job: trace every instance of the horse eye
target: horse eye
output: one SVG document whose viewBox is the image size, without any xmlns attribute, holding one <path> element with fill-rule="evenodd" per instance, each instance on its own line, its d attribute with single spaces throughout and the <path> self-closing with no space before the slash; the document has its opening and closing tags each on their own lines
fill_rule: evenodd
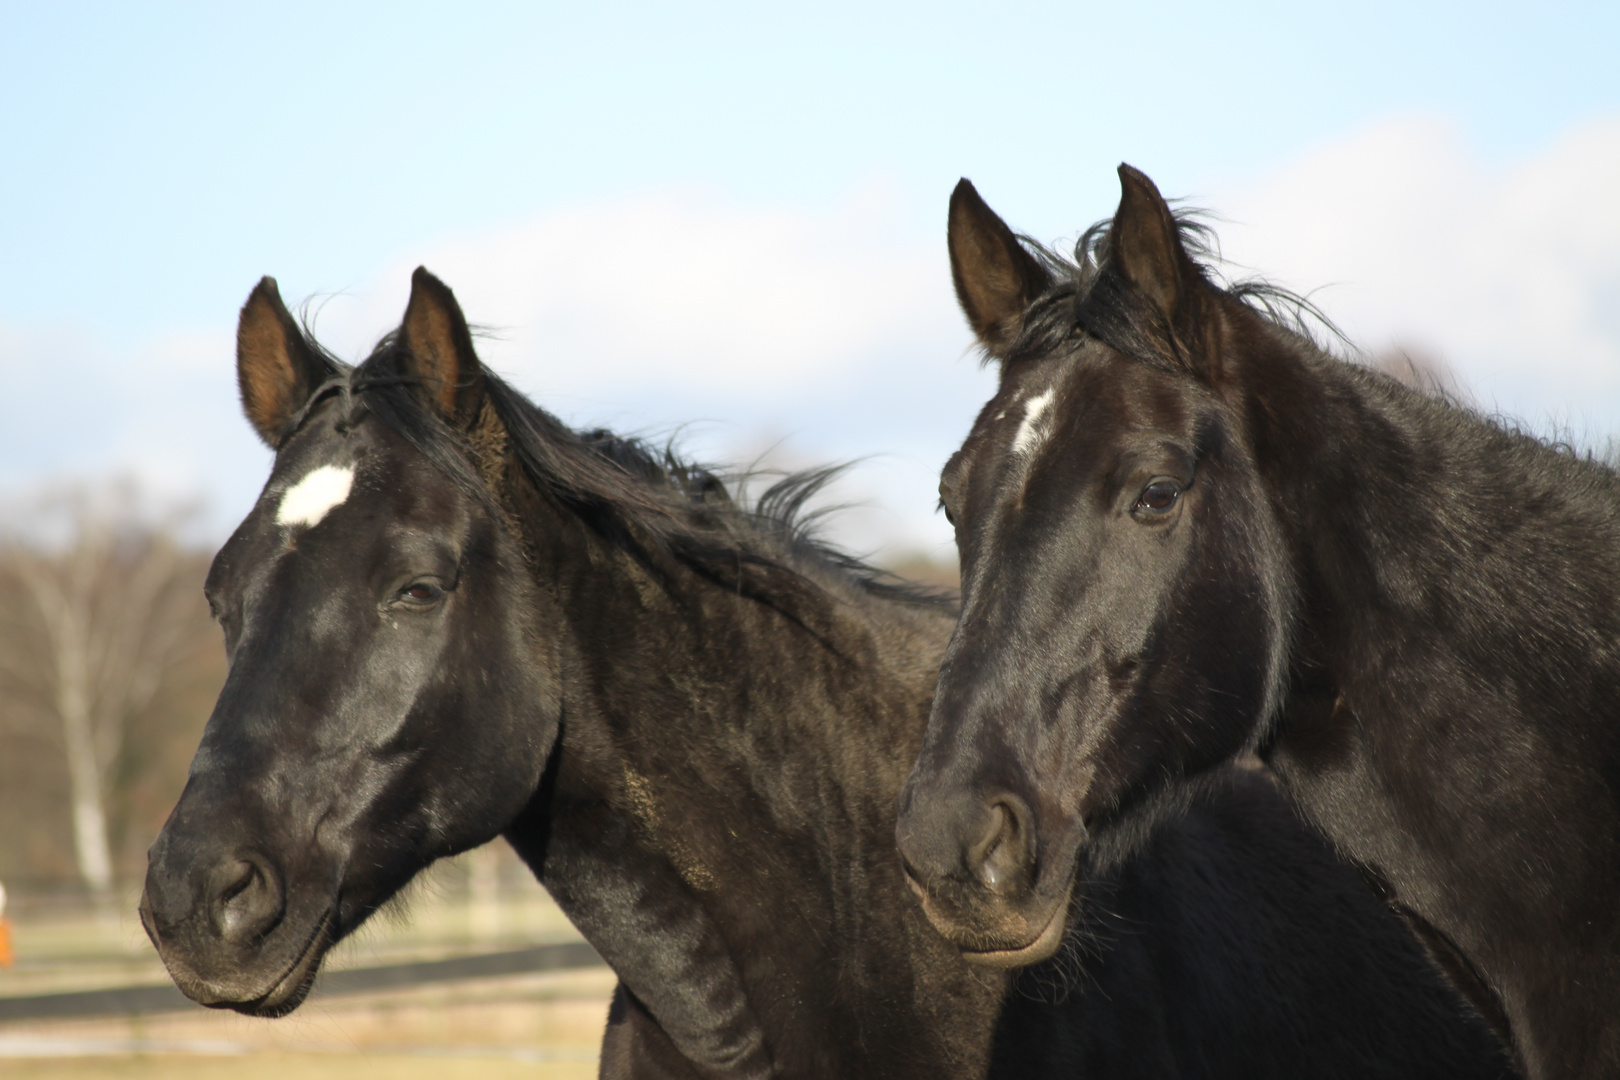
<svg viewBox="0 0 1620 1080">
<path fill-rule="evenodd" d="M 1164 514 L 1175 506 L 1181 492 L 1179 484 L 1170 480 L 1155 480 L 1147 486 L 1139 497 L 1135 509 L 1153 514 Z"/>
<path fill-rule="evenodd" d="M 442 594 L 442 590 L 433 584 L 426 582 L 417 582 L 403 590 L 403 596 L 420 603 L 427 603 L 438 599 Z"/>
</svg>

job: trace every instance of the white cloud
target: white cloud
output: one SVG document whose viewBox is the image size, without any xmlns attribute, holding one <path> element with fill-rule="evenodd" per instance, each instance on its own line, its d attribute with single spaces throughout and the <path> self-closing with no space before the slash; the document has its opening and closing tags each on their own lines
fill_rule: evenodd
<svg viewBox="0 0 1620 1080">
<path fill-rule="evenodd" d="M 696 192 L 663 192 L 571 208 L 437 245 L 389 268 L 363 304 L 349 310 L 338 298 L 322 316 L 322 329 L 349 335 L 357 315 L 371 328 L 399 318 L 411 268 L 420 262 L 452 286 L 472 321 L 494 328 L 498 339 L 480 347 L 490 361 L 557 390 L 593 393 L 615 386 L 708 383 L 752 393 L 772 393 L 821 380 L 890 347 L 928 342 L 960 351 L 966 340 L 950 297 L 942 238 L 901 236 L 893 224 L 898 212 L 883 190 L 868 188 L 828 211 L 738 206 Z M 373 330 L 365 329 L 353 344 L 364 346 Z"/>
<path fill-rule="evenodd" d="M 1228 221 L 1219 227 L 1225 255 L 1273 280 L 1308 292 L 1357 344 L 1373 352 L 1395 346 L 1430 352 L 1448 363 L 1483 406 L 1518 417 L 1545 431 L 1555 423 L 1597 440 L 1620 427 L 1620 199 L 1620 117 L 1593 122 L 1569 132 L 1541 152 L 1502 164 L 1482 163 L 1454 124 L 1434 117 L 1398 117 L 1333 142 L 1255 182 L 1217 193 L 1207 202 Z"/>
</svg>

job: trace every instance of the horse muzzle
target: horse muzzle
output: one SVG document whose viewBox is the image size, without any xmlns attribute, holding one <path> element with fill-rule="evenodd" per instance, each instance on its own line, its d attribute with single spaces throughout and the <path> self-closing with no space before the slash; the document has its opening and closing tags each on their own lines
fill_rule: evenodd
<svg viewBox="0 0 1620 1080">
<path fill-rule="evenodd" d="M 967 797 L 928 807 L 918 806 L 913 789 L 908 787 L 896 835 L 906 878 L 931 924 L 969 960 L 990 967 L 1011 968 L 1036 963 L 1053 955 L 1062 945 L 1073 884 L 1072 855 L 1050 874 L 1042 874 L 1033 815 L 1025 801 L 1011 793 L 999 792 L 984 798 Z"/>
<path fill-rule="evenodd" d="M 289 896 L 285 870 L 257 850 L 182 839 L 165 832 L 153 849 L 139 911 L 142 923 L 176 985 L 190 998 L 208 1007 L 233 1009 L 254 1016 L 280 1016 L 297 1007 L 306 996 L 325 953 L 336 939 L 336 897 L 307 889 Z"/>
</svg>

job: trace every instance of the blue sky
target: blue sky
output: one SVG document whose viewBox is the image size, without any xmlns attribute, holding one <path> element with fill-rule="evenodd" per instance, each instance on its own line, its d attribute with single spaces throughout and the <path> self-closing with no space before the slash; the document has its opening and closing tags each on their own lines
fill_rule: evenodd
<svg viewBox="0 0 1620 1080">
<path fill-rule="evenodd" d="M 172 493 L 200 492 L 222 520 L 240 515 L 266 470 L 231 402 L 229 337 L 237 308 L 259 275 L 275 274 L 289 299 L 338 294 L 321 320 L 355 352 L 397 318 L 409 267 L 426 260 L 456 288 L 472 319 L 501 325 L 500 366 L 568 419 L 640 428 L 712 420 L 706 453 L 741 453 L 785 439 L 793 460 L 882 454 L 871 484 L 851 488 L 900 516 L 854 539 L 896 529 L 926 547 L 944 535 L 922 521 L 936 471 L 986 390 L 950 308 L 941 229 L 946 198 L 958 175 L 969 175 L 1010 222 L 1039 238 L 1066 236 L 1113 208 L 1120 159 L 1256 232 L 1236 246 L 1298 287 L 1348 280 L 1352 327 L 1425 345 L 1485 389 L 1492 407 L 1620 428 L 1620 388 L 1535 395 L 1545 358 L 1527 357 L 1520 376 L 1469 335 L 1467 299 L 1430 326 L 1412 295 L 1467 273 L 1423 252 L 1424 227 L 1391 234 L 1388 222 L 1479 212 L 1478 231 L 1519 228 L 1566 237 L 1545 252 L 1583 300 L 1582 374 L 1620 358 L 1620 322 L 1600 310 L 1620 293 L 1611 216 L 1589 227 L 1572 205 L 1552 224 L 1521 218 L 1589 190 L 1548 176 L 1560 169 L 1611 181 L 1620 112 L 1620 5 L 1362 4 L 458 4 L 23 4 L 0 2 L 0 362 L 15 390 L 0 406 L 0 486 L 8 493 L 125 468 Z M 81 431 L 42 415 L 38 395 L 65 379 L 84 395 Z M 1372 281 L 1408 240 L 1426 277 Z M 524 272 L 569 300 L 566 309 L 520 303 Z M 551 264 L 525 262 L 510 246 L 525 235 L 556 253 Z M 1288 244 L 1338 214 L 1340 228 L 1306 253 Z M 658 326 L 697 319 L 674 333 L 664 367 Z M 1469 242 L 1466 221 L 1444 236 L 1452 249 Z M 900 313 L 886 323 L 881 300 L 892 287 Z M 1376 233 L 1382 261 L 1354 246 Z"/>
</svg>

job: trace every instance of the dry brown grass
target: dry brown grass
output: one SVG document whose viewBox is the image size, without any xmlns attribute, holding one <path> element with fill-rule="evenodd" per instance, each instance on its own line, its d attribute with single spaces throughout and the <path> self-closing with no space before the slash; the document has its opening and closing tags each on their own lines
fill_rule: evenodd
<svg viewBox="0 0 1620 1080">
<path fill-rule="evenodd" d="M 0 1062 L 0 1074 L 16 1080 L 214 1080 L 227 1075 L 233 1080 L 388 1080 L 585 1080 L 597 1076 L 594 1062 L 531 1062 L 482 1058 L 449 1058 L 382 1054 L 336 1055 L 266 1053 L 247 1057 L 178 1057 L 163 1055 L 114 1058 L 83 1058 Z"/>
<path fill-rule="evenodd" d="M 271 1021 L 200 1009 L 153 1016 L 0 1024 L 0 1075 L 33 1078 L 100 1078 L 215 1077 L 223 1064 L 235 1080 L 272 1076 L 368 1078 L 551 1077 L 592 1076 L 614 977 L 606 967 L 423 987 L 384 994 L 314 999 L 289 1017 Z"/>
<path fill-rule="evenodd" d="M 0 1080 L 212 1078 L 225 1074 L 237 1080 L 277 1077 L 354 1080 L 459 1080 L 463 1077 L 571 1078 L 593 1076 L 614 976 L 607 968 L 599 967 L 485 980 L 442 983 L 370 995 L 314 997 L 292 1015 L 272 1022 L 199 1008 L 150 1016 L 0 1023 Z M 460 889 L 442 887 L 431 874 L 413 904 L 396 917 L 375 922 L 332 957 L 335 969 L 438 957 L 558 940 L 579 938 L 537 885 L 507 890 L 497 911 L 480 914 Z M 110 926 L 88 915 L 39 911 L 19 925 L 19 967 L 0 974 L 0 995 L 11 996 L 163 981 L 162 968 L 129 912 Z"/>
</svg>

